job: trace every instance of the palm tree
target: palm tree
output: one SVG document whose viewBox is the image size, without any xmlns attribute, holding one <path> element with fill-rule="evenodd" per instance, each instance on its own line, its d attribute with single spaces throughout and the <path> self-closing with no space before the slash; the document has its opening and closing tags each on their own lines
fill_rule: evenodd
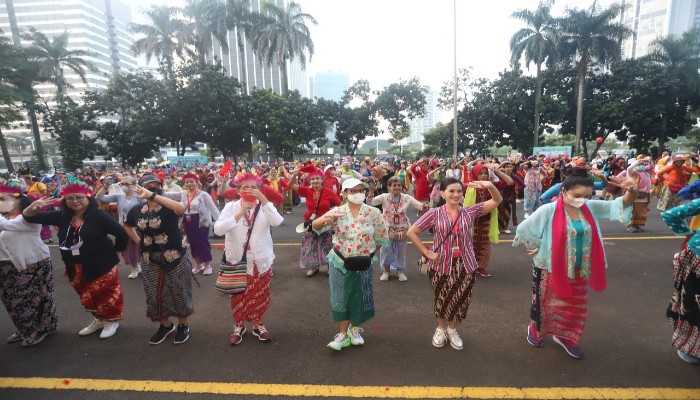
<svg viewBox="0 0 700 400">
<path fill-rule="evenodd" d="M 302 13 L 300 5 L 291 0 L 283 9 L 268 0 L 261 7 L 262 13 L 265 17 L 255 24 L 252 31 L 252 38 L 253 46 L 260 60 L 271 66 L 275 59 L 279 63 L 282 75 L 282 87 L 284 95 L 288 95 L 288 80 L 287 65 L 288 61 L 298 58 L 302 67 L 306 68 L 306 51 L 308 51 L 310 60 L 314 53 L 314 45 L 306 23 L 310 22 L 316 26 L 317 22 L 310 14 Z"/>
<path fill-rule="evenodd" d="M 21 39 L 16 17 L 14 10 L 13 0 L 5 0 L 7 13 L 8 13 L 8 17 L 11 29 L 13 44 L 18 47 L 21 46 Z"/>
<path fill-rule="evenodd" d="M 555 21 L 550 12 L 554 0 L 546 0 L 541 2 L 535 11 L 522 9 L 515 12 L 511 16 L 526 23 L 527 27 L 519 30 L 511 37 L 510 45 L 512 57 L 511 62 L 514 66 L 518 66 L 524 53 L 527 68 L 533 61 L 536 67 L 535 113 L 534 118 L 534 147 L 538 146 L 540 118 L 540 101 L 542 90 L 542 83 L 541 68 L 543 63 L 548 62 L 551 67 L 557 58 L 557 47 L 558 35 Z"/>
<path fill-rule="evenodd" d="M 187 23 L 183 26 L 185 36 L 188 44 L 194 46 L 194 54 L 198 59 L 201 64 L 205 64 L 207 56 L 212 50 L 213 46 L 212 36 L 216 38 L 220 44 L 225 54 L 228 54 L 228 46 L 226 20 L 226 4 L 221 0 L 188 0 L 184 10 L 185 15 L 191 18 L 191 22 Z"/>
<path fill-rule="evenodd" d="M 700 87 L 700 76 L 698 72 L 700 68 L 700 28 L 696 27 L 683 33 L 680 37 L 672 35 L 656 39 L 651 44 L 651 50 L 647 57 L 651 62 L 661 65 L 666 72 L 667 80 L 672 91 L 671 95 L 674 99 L 673 104 L 678 104 L 678 100 L 686 99 L 697 94 Z M 663 150 L 666 140 L 669 109 L 662 114 L 659 141 L 659 151 Z"/>
<path fill-rule="evenodd" d="M 583 115 L 583 103 L 585 92 L 585 86 L 589 68 L 593 63 L 604 65 L 621 58 L 621 42 L 632 33 L 625 25 L 616 21 L 624 5 L 619 3 L 615 3 L 606 8 L 601 8 L 596 0 L 587 10 L 571 9 L 565 9 L 566 16 L 558 21 L 561 31 L 560 49 L 564 59 L 575 60 L 578 75 L 577 92 L 576 133 L 575 153 L 579 155 L 581 142 Z"/>
<path fill-rule="evenodd" d="M 31 141 L 27 138 L 21 136 L 15 135 L 8 135 L 6 138 L 10 147 L 14 149 L 18 153 L 20 157 L 20 161 L 23 165 L 24 162 L 23 157 L 23 151 L 31 145 Z"/>
<path fill-rule="evenodd" d="M 238 53 L 238 58 L 240 69 L 239 80 L 243 86 L 243 93 L 248 94 L 248 88 L 247 69 L 245 57 L 246 56 L 245 47 L 245 43 L 247 34 L 252 31 L 253 21 L 256 21 L 256 14 L 251 11 L 251 4 L 250 0 L 226 0 L 226 24 L 227 28 L 236 30 Z"/>
<path fill-rule="evenodd" d="M 21 99 L 19 92 L 12 82 L 16 69 L 16 61 L 17 48 L 13 46 L 8 38 L 2 35 L 2 30 L 0 30 L 0 147 L 6 165 L 10 173 L 14 172 L 14 168 L 12 164 L 8 149 L 7 144 L 2 132 L 2 128 L 8 127 L 11 122 L 22 119 L 22 117 L 12 106 Z"/>
<path fill-rule="evenodd" d="M 172 83 L 175 79 L 174 66 L 174 56 L 182 56 L 186 38 L 184 26 L 185 22 L 177 17 L 178 9 L 173 7 L 161 6 L 154 6 L 145 12 L 145 13 L 150 22 L 146 24 L 131 24 L 131 31 L 146 36 L 134 42 L 132 46 L 132 52 L 136 55 L 145 55 L 147 63 L 155 56 L 157 60 L 161 63 L 163 74 L 167 81 Z"/>
<path fill-rule="evenodd" d="M 64 68 L 67 68 L 77 74 L 83 83 L 87 83 L 86 76 L 87 70 L 92 71 L 97 71 L 92 63 L 83 58 L 88 57 L 92 54 L 88 51 L 77 49 L 72 50 L 68 48 L 69 36 L 67 32 L 50 39 L 43 33 L 31 27 L 28 34 L 24 34 L 24 38 L 32 43 L 32 53 L 35 58 L 44 62 L 47 69 L 44 73 L 57 86 L 57 98 L 61 98 L 65 91 L 70 85 L 66 82 L 64 74 Z"/>
</svg>

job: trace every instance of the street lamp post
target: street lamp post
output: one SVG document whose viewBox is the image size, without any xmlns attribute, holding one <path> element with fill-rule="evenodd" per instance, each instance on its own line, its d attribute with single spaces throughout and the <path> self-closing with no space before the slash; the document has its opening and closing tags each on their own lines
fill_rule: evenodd
<svg viewBox="0 0 700 400">
<path fill-rule="evenodd" d="M 453 136 L 453 160 L 457 161 L 458 144 L 457 146 L 458 134 L 458 121 L 457 98 L 457 92 L 458 88 L 457 79 L 457 36 L 456 32 L 457 26 L 457 11 L 456 0 L 453 0 L 454 14 L 454 83 L 453 92 L 454 112 L 453 119 L 454 123 Z"/>
</svg>

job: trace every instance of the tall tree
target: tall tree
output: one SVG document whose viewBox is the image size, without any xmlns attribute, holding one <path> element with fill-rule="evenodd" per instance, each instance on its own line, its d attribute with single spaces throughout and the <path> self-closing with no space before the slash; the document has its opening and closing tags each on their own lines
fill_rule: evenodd
<svg viewBox="0 0 700 400">
<path fill-rule="evenodd" d="M 695 28 L 685 32 L 679 37 L 674 35 L 656 39 L 651 45 L 652 49 L 648 57 L 653 63 L 662 67 L 669 83 L 669 90 L 666 94 L 670 99 L 662 114 L 659 142 L 659 149 L 663 150 L 666 142 L 669 116 L 677 105 L 698 97 L 698 92 L 700 88 L 700 77 L 698 73 L 700 69 L 700 28 Z"/>
<path fill-rule="evenodd" d="M 250 0 L 226 0 L 226 27 L 231 30 L 235 29 L 238 52 L 238 63 L 240 66 L 239 80 L 243 86 L 243 93 L 248 95 L 248 83 L 245 46 L 246 38 L 251 31 L 253 22 L 257 20 L 256 13 L 251 12 L 251 4 Z"/>
<path fill-rule="evenodd" d="M 596 0 L 587 10 L 571 9 L 566 9 L 564 18 L 558 20 L 561 31 L 560 49 L 564 60 L 576 60 L 576 67 L 578 75 L 577 92 L 576 137 L 575 153 L 579 154 L 580 150 L 583 121 L 583 105 L 586 81 L 591 65 L 595 64 L 606 65 L 621 58 L 621 42 L 632 33 L 624 24 L 616 21 L 624 6 L 620 3 L 615 3 L 606 8 L 602 8 Z"/>
<path fill-rule="evenodd" d="M 21 38 L 15 13 L 14 8 L 13 0 L 5 0 L 8 17 L 11 29 L 13 44 L 18 47 L 21 46 Z"/>
<path fill-rule="evenodd" d="M 12 45 L 7 37 L 2 36 L 2 30 L 0 30 L 0 147 L 6 165 L 10 173 L 14 172 L 14 168 L 11 160 L 6 142 L 1 129 L 11 126 L 9 124 L 15 121 L 22 120 L 22 116 L 15 107 L 16 103 L 21 101 L 22 97 L 17 87 L 14 85 L 13 80 L 16 75 L 17 65 L 19 60 L 16 56 L 20 50 Z"/>
<path fill-rule="evenodd" d="M 174 7 L 160 6 L 154 6 L 144 12 L 149 21 L 145 24 L 131 24 L 131 31 L 145 36 L 133 42 L 132 49 L 135 55 L 145 55 L 147 63 L 154 57 L 159 61 L 163 75 L 168 81 L 174 82 L 175 76 L 175 57 L 183 55 L 186 39 L 185 21 L 177 17 L 178 9 Z"/>
<path fill-rule="evenodd" d="M 191 20 L 183 26 L 184 34 L 188 44 L 192 46 L 194 50 L 193 54 L 188 48 L 187 51 L 196 57 L 200 64 L 206 63 L 207 59 L 211 52 L 213 47 L 213 38 L 216 38 L 225 54 L 228 54 L 228 45 L 226 21 L 226 8 L 224 0 L 188 0 L 183 11 Z"/>
<path fill-rule="evenodd" d="M 276 60 L 280 66 L 282 78 L 282 89 L 285 96 L 289 93 L 288 73 L 287 68 L 288 62 L 294 59 L 298 59 L 302 67 L 306 68 L 306 53 L 308 52 L 310 61 L 314 53 L 314 46 L 307 23 L 317 24 L 316 20 L 309 14 L 303 13 L 298 3 L 291 1 L 283 8 L 268 0 L 261 6 L 262 14 L 267 18 L 262 18 L 256 23 L 252 32 L 252 38 L 253 46 L 260 60 L 270 65 Z"/>
<path fill-rule="evenodd" d="M 88 51 L 77 49 L 69 49 L 69 35 L 67 31 L 50 39 L 43 33 L 31 27 L 28 33 L 24 35 L 24 38 L 32 43 L 32 52 L 34 57 L 41 61 L 45 68 L 44 74 L 57 86 L 57 98 L 63 98 L 65 91 L 71 85 L 65 80 L 64 69 L 67 68 L 79 76 L 82 82 L 87 84 L 86 75 L 87 71 L 94 71 L 96 70 L 93 64 L 84 58 L 92 55 Z"/>
<path fill-rule="evenodd" d="M 550 15 L 553 0 L 546 0 L 541 2 L 535 11 L 523 9 L 514 12 L 511 16 L 526 23 L 527 27 L 519 30 L 511 37 L 510 45 L 512 57 L 511 62 L 514 67 L 518 66 L 524 54 L 526 67 L 533 63 L 536 67 L 536 77 L 534 123 L 534 147 L 538 146 L 540 130 L 540 102 L 542 91 L 542 76 L 541 69 L 543 64 L 548 61 L 552 66 L 557 57 L 557 51 L 558 33 L 555 19 Z"/>
<path fill-rule="evenodd" d="M 85 97 L 83 105 L 76 103 L 71 98 L 66 96 L 65 99 L 59 99 L 55 108 L 44 110 L 44 127 L 56 140 L 62 156 L 62 165 L 68 170 L 82 168 L 84 159 L 88 158 L 93 159 L 99 147 L 93 137 L 86 135 L 84 131 L 95 131 L 97 127 L 97 116 L 93 105 L 89 103 L 89 97 Z"/>
</svg>

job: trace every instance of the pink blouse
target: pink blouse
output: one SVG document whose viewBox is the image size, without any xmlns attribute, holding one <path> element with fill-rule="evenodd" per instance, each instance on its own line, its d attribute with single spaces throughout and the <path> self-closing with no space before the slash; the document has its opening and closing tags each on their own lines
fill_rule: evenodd
<svg viewBox="0 0 700 400">
<path fill-rule="evenodd" d="M 446 206 L 429 209 L 414 225 L 422 231 L 433 228 L 435 241 L 434 246 L 441 246 L 436 250 L 440 257 L 440 262 L 436 264 L 432 259 L 428 261 L 430 268 L 442 274 L 450 275 L 452 266 L 452 247 L 458 247 L 461 253 L 467 273 L 473 273 L 478 267 L 473 249 L 472 232 L 472 227 L 478 217 L 483 216 L 483 203 L 479 203 L 472 206 L 460 209 L 459 219 L 456 226 L 457 230 L 457 235 L 451 234 L 445 241 L 445 238 L 451 230 L 452 222 L 446 210 Z"/>
</svg>

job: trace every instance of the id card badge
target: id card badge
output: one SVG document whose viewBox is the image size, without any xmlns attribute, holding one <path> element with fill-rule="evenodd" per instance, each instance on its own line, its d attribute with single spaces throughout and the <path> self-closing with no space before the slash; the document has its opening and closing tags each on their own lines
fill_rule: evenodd
<svg viewBox="0 0 700 400">
<path fill-rule="evenodd" d="M 70 248 L 71 252 L 73 256 L 79 256 L 80 254 L 80 250 L 79 250 L 83 243 L 84 242 L 78 242 Z"/>
<path fill-rule="evenodd" d="M 187 223 L 191 222 L 191 217 L 190 215 L 186 215 L 185 219 Z"/>
</svg>

